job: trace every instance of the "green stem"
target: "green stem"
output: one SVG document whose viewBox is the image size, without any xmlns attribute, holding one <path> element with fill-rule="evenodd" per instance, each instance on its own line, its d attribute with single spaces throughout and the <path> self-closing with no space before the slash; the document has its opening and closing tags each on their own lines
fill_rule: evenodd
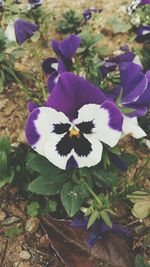
<svg viewBox="0 0 150 267">
<path fill-rule="evenodd" d="M 41 90 L 44 101 L 48 100 L 47 99 L 47 95 L 45 89 L 45 87 L 43 83 L 43 78 L 41 74 Z"/>
<path fill-rule="evenodd" d="M 82 177 L 81 179 L 83 180 L 81 180 L 83 184 L 84 184 L 87 189 L 98 203 L 101 207 L 103 206 L 101 201 L 97 195 L 95 193 L 89 186 Z"/>
</svg>

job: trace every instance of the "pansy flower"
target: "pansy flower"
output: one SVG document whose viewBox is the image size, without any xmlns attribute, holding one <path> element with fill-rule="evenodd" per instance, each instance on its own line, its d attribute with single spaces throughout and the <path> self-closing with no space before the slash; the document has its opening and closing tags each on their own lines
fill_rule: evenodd
<svg viewBox="0 0 150 267">
<path fill-rule="evenodd" d="M 51 92 L 57 81 L 60 74 L 66 71 L 69 71 L 72 65 L 72 59 L 71 59 L 80 45 L 81 39 L 74 34 L 72 34 L 67 38 L 60 42 L 56 41 L 57 40 L 52 40 L 52 46 L 54 51 L 58 57 L 58 60 L 54 58 L 48 58 L 45 60 L 44 61 L 42 65 L 42 69 L 45 74 L 49 76 L 47 80 L 48 91 Z"/>
<path fill-rule="evenodd" d="M 84 9 L 83 16 L 85 20 L 86 21 L 87 21 L 92 17 L 92 13 L 99 13 L 103 10 L 102 9 L 96 8 L 90 7 L 92 8 L 89 8 L 85 10 Z"/>
<path fill-rule="evenodd" d="M 127 11 L 130 16 L 136 9 L 139 5 L 145 5 L 150 4 L 150 0 L 132 0 L 131 4 L 127 7 Z"/>
<path fill-rule="evenodd" d="M 150 42 L 150 25 L 146 25 L 148 26 L 141 26 L 138 30 L 136 40 L 138 42 L 148 41 L 149 40 Z"/>
<path fill-rule="evenodd" d="M 31 8 L 35 8 L 41 6 L 43 2 L 43 0 L 28 0 L 28 2 Z"/>
<path fill-rule="evenodd" d="M 121 84 L 117 87 L 112 90 L 108 95 L 112 98 L 117 101 L 120 108 L 133 109 L 124 116 L 123 125 L 123 132 L 126 134 L 130 133 L 136 138 L 140 138 L 146 135 L 144 131 L 138 126 L 137 117 L 142 116 L 147 112 L 149 107 L 150 107 L 150 71 L 149 71 L 144 74 L 140 65 L 139 65 L 132 62 L 128 63 L 120 63 L 120 72 Z"/>
<path fill-rule="evenodd" d="M 61 74 L 57 83 L 48 99 L 46 106 L 33 109 L 28 119 L 26 127 L 26 135 L 29 145 L 40 154 L 44 156 L 55 165 L 62 169 L 89 167 L 97 164 L 101 161 L 103 149 L 103 143 L 113 148 L 117 143 L 121 136 L 123 119 L 120 111 L 112 101 L 108 101 L 102 92 L 94 85 L 80 77 L 70 73 L 66 72 Z"/>
<path fill-rule="evenodd" d="M 125 53 L 123 53 L 117 56 L 104 61 L 102 66 L 100 67 L 100 71 L 102 75 L 103 79 L 104 78 L 108 75 L 107 74 L 113 71 L 117 68 L 118 64 L 122 62 L 130 62 L 134 60 L 135 58 L 135 54 L 132 52 L 128 51 Z"/>
<path fill-rule="evenodd" d="M 92 247 L 97 243 L 95 242 L 102 238 L 105 233 L 111 232 L 119 234 L 128 235 L 130 234 L 128 230 L 124 229 L 120 226 L 116 224 L 112 223 L 112 227 L 110 227 L 105 223 L 103 219 L 97 219 L 94 223 L 89 229 L 89 237 L 88 244 L 91 248 Z M 87 229 L 88 219 L 90 218 L 81 216 L 76 218 L 71 222 L 71 226 L 74 227 L 83 229 Z"/>
<path fill-rule="evenodd" d="M 24 42 L 28 39 L 33 36 L 34 32 L 38 30 L 39 28 L 39 26 L 35 24 L 25 20 L 21 19 L 17 19 L 13 22 L 9 23 L 5 31 L 5 35 L 8 39 L 10 41 L 14 41 L 21 45 Z"/>
</svg>

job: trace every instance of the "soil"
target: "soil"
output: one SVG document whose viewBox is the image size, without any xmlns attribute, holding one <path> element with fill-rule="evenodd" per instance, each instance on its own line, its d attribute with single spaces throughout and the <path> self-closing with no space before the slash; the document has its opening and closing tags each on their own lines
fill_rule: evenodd
<svg viewBox="0 0 150 267">
<path fill-rule="evenodd" d="M 27 214 L 27 203 L 26 198 L 20 195 L 17 188 L 12 188 L 11 186 L 7 186 L 0 191 L 0 203 L 1 207 L 0 212 L 0 226 L 1 224 L 0 233 L 0 267 L 63 267 L 64 265 L 51 247 L 45 232 L 42 226 L 35 216 L 33 224 L 37 224 L 34 231 L 28 232 L 26 229 L 26 225 L 30 218 Z M 0 98 L 0 136 L 6 135 L 10 136 L 11 142 L 25 141 L 24 130 L 28 113 L 26 106 L 27 106 L 28 98 L 25 92 L 21 91 L 19 86 L 14 83 L 10 83 L 5 89 Z M 107 28 L 107 19 L 112 15 L 117 15 L 126 16 L 124 12 L 126 6 L 129 1 L 119 0 L 109 1 L 89 0 L 59 0 L 55 1 L 45 0 L 43 5 L 54 13 L 53 20 L 55 25 L 56 15 L 58 20 L 64 12 L 70 9 L 73 9 L 80 12 L 89 7 L 96 7 L 104 9 L 101 15 L 99 24 L 92 30 L 98 34 L 102 29 L 102 31 Z M 120 46 L 126 43 L 128 36 L 125 34 L 118 34 L 114 36 L 112 34 L 108 29 L 105 40 L 100 45 L 107 46 L 111 49 L 112 53 L 120 48 Z M 41 62 L 38 62 L 30 61 L 29 55 L 26 55 L 24 59 L 20 62 L 19 69 L 23 66 L 24 70 L 28 70 L 33 71 L 33 65 L 35 74 Z M 142 167 L 142 158 L 148 156 L 145 152 L 133 150 L 133 145 L 129 148 L 130 141 L 127 140 L 128 149 L 134 153 L 141 153 L 139 163 Z M 60 35 L 57 34 L 52 24 L 48 40 L 56 38 L 60 40 Z M 21 229 L 21 233 L 11 237 L 8 230 L 16 227 Z M 49 46 L 43 53 L 42 56 L 44 58 L 48 55 L 53 55 Z M 30 82 L 26 83 L 30 88 L 29 90 L 39 94 L 38 89 L 31 86 L 29 86 Z M 149 186 L 147 178 L 144 186 Z M 23 257 L 21 251 L 25 251 L 24 258 Z M 91 25 L 94 25 L 94 21 L 90 21 Z M 133 175 L 130 174 L 129 179 L 132 179 Z M 129 43 L 129 47 L 133 46 Z"/>
</svg>

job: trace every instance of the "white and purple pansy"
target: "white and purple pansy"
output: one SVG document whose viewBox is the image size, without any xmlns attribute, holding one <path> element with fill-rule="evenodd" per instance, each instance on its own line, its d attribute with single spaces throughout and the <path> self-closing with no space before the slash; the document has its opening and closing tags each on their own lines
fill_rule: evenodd
<svg viewBox="0 0 150 267">
<path fill-rule="evenodd" d="M 137 42 L 150 41 L 150 25 L 145 25 L 147 26 L 141 26 L 138 30 L 136 40 Z"/>
<path fill-rule="evenodd" d="M 118 105 L 121 107 L 128 109 L 132 109 L 133 110 L 129 112 L 124 115 L 123 126 L 123 132 L 126 134 L 130 133 L 136 138 L 140 138 L 146 135 L 144 131 L 138 126 L 137 117 L 143 116 L 147 112 L 149 107 L 150 107 L 150 71 L 148 71 L 144 74 L 140 65 L 139 65 L 132 62 L 126 63 L 128 62 L 124 63 L 119 63 L 120 70 L 121 84 L 117 87 L 112 90 L 108 95 L 112 98 L 118 102 L 119 99 L 119 101 Z"/>
<path fill-rule="evenodd" d="M 33 36 L 34 32 L 38 30 L 39 28 L 39 26 L 38 25 L 22 19 L 17 19 L 13 22 L 9 23 L 5 31 L 5 36 L 7 37 L 9 41 L 13 41 L 16 42 L 21 45 L 24 42 L 28 39 Z"/>
<path fill-rule="evenodd" d="M 28 0 L 28 2 L 31 8 L 36 8 L 42 5 L 43 1 L 44 0 Z"/>
<path fill-rule="evenodd" d="M 58 57 L 58 61 L 56 58 L 48 58 L 43 61 L 42 65 L 42 69 L 44 73 L 49 75 L 47 80 L 47 84 L 48 90 L 51 94 L 51 92 L 58 80 L 59 75 L 62 73 L 70 70 L 72 66 L 72 58 L 78 48 L 79 48 L 81 40 L 79 37 L 74 34 L 72 34 L 67 38 L 60 42 L 56 41 L 57 40 L 52 40 L 52 46 L 54 51 Z"/>
<path fill-rule="evenodd" d="M 103 143 L 111 147 L 115 146 L 119 140 L 122 132 L 123 117 L 120 111 L 112 101 L 108 101 L 102 92 L 97 87 L 86 80 L 71 73 L 66 72 L 60 75 L 58 82 L 54 88 L 52 93 L 47 102 L 45 107 L 34 108 L 28 119 L 26 127 L 26 135 L 29 145 L 40 154 L 44 156 L 55 165 L 62 169 L 89 167 L 97 164 L 101 161 L 103 149 Z"/>
<path fill-rule="evenodd" d="M 127 7 L 127 11 L 130 16 L 136 9 L 139 5 L 146 5 L 150 4 L 150 0 L 132 0 L 131 4 Z"/>
</svg>

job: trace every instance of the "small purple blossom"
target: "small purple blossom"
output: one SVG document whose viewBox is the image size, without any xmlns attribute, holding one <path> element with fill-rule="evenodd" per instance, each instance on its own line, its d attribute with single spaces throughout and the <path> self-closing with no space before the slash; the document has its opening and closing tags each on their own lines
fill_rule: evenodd
<svg viewBox="0 0 150 267">
<path fill-rule="evenodd" d="M 92 247 L 97 243 L 95 242 L 102 238 L 105 233 L 111 232 L 119 234 L 128 235 L 130 234 L 128 230 L 124 229 L 120 226 L 116 224 L 112 223 L 112 227 L 110 227 L 102 220 L 104 219 L 97 219 L 93 225 L 89 228 L 89 237 L 88 244 L 91 248 Z M 88 219 L 90 218 L 81 216 L 77 218 L 76 218 L 71 222 L 71 226 L 74 227 L 84 229 L 88 228 L 87 227 Z"/>
<path fill-rule="evenodd" d="M 43 107 L 37 107 L 31 102 L 28 107 L 31 112 L 26 127 L 26 135 L 29 145 L 40 154 L 44 156 L 55 165 L 62 169 L 89 167 L 97 164 L 101 161 L 103 148 L 103 142 L 111 147 L 116 145 L 121 136 L 123 119 L 120 111 L 112 101 L 108 101 L 103 93 L 94 85 L 80 77 L 68 72 L 65 72 L 60 75 L 59 79 L 47 101 Z"/>
<path fill-rule="evenodd" d="M 146 25 L 148 26 L 141 26 L 138 30 L 136 40 L 137 42 L 150 41 L 150 25 Z"/>
<path fill-rule="evenodd" d="M 102 9 L 96 8 L 91 8 L 93 7 L 89 8 L 85 10 L 84 9 L 83 16 L 85 20 L 86 21 L 87 21 L 92 17 L 92 13 L 98 13 L 102 12 Z"/>
<path fill-rule="evenodd" d="M 48 90 L 51 94 L 51 92 L 57 81 L 60 74 L 66 71 L 70 71 L 70 69 L 72 66 L 72 59 L 71 59 L 80 45 L 81 39 L 77 36 L 73 34 L 67 38 L 60 42 L 56 41 L 57 40 L 52 40 L 52 46 L 54 51 L 58 57 L 58 60 L 54 58 L 48 58 L 45 60 L 44 61 L 42 65 L 42 69 L 44 73 L 49 74 L 49 76 L 47 80 L 47 84 Z"/>
<path fill-rule="evenodd" d="M 39 26 L 35 24 L 25 20 L 21 19 L 18 19 L 13 22 L 9 24 L 8 25 L 5 31 L 5 35 L 8 39 L 8 40 L 12 41 L 16 41 L 17 43 L 21 45 L 23 43 L 28 39 L 32 37 L 35 31 L 37 31 L 39 28 Z"/>
<path fill-rule="evenodd" d="M 42 5 L 43 1 L 44 0 L 28 0 L 28 2 L 31 7 L 32 8 L 36 8 Z"/>
</svg>

